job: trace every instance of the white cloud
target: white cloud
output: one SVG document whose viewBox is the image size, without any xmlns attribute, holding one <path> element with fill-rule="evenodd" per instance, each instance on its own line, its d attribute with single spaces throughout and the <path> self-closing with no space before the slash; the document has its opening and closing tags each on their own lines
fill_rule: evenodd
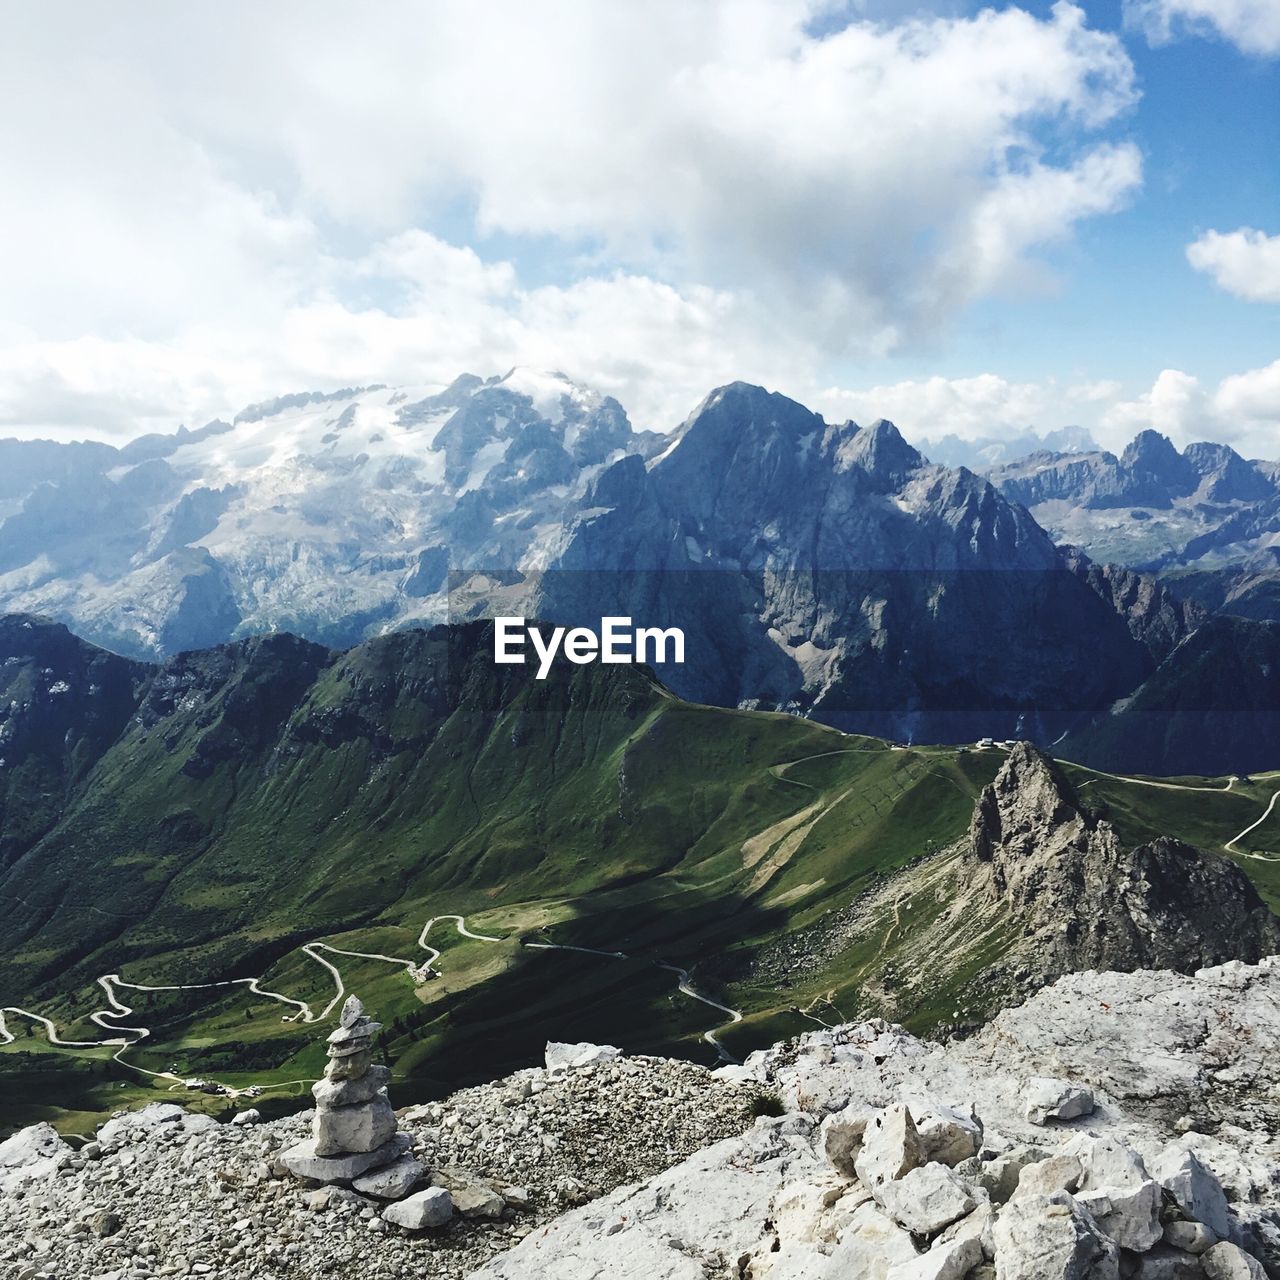
<svg viewBox="0 0 1280 1280">
<path fill-rule="evenodd" d="M 1043 422 L 1057 399 L 1057 390 L 1051 383 L 1014 383 L 994 374 L 988 373 L 966 378 L 933 377 L 922 380 L 910 380 L 858 390 L 828 388 L 815 397 L 815 403 L 829 418 L 852 418 L 862 424 L 881 417 L 891 419 L 910 439 L 935 438 L 952 434 L 968 440 L 1018 433 Z"/>
<path fill-rule="evenodd" d="M 678 288 L 623 271 L 562 286 L 524 287 L 510 262 L 484 263 L 472 250 L 449 245 L 418 230 L 381 242 L 362 258 L 340 265 L 334 276 L 359 280 L 378 293 L 392 294 L 385 305 L 351 306 L 325 293 L 265 323 L 249 321 L 233 330 L 200 328 L 167 341 L 86 338 L 50 342 L 28 341 L 0 349 L 0 426 L 26 435 L 126 437 L 148 430 L 170 430 L 181 420 L 194 425 L 284 389 L 355 384 L 448 382 L 461 371 L 497 374 L 516 364 L 558 368 L 589 385 L 618 396 L 638 425 L 669 429 L 713 386 L 743 376 L 802 394 L 813 378 L 812 353 L 805 344 L 776 334 L 749 298 L 704 287 Z"/>
<path fill-rule="evenodd" d="M 1268 236 L 1262 231 L 1245 227 L 1229 233 L 1210 230 L 1186 247 L 1187 259 L 1194 269 L 1211 275 L 1220 288 L 1246 301 L 1261 302 L 1280 302 L 1280 236 Z"/>
<path fill-rule="evenodd" d="M 1257 441 L 1257 450 L 1268 458 L 1280 458 L 1280 359 L 1270 365 L 1224 379 L 1217 390 L 1215 397 L 1215 408 L 1220 418 L 1228 422 L 1238 424 L 1244 437 Z"/>
<path fill-rule="evenodd" d="M 1194 375 L 1175 369 L 1162 370 L 1147 391 L 1126 397 L 1121 383 L 1111 380 L 1060 383 L 1054 379 L 1017 382 L 992 373 L 960 378 L 933 377 L 859 389 L 829 386 L 809 393 L 807 400 L 832 420 L 851 418 L 864 424 L 881 416 L 891 419 L 911 441 L 937 441 L 950 434 L 971 441 L 1008 439 L 1031 432 L 1042 434 L 1068 426 L 1085 427 L 1103 447 L 1119 452 L 1141 430 L 1152 428 L 1170 437 L 1180 447 L 1197 440 L 1221 440 L 1247 456 L 1280 460 L 1280 362 L 1225 378 L 1215 387 L 1205 388 Z"/>
<path fill-rule="evenodd" d="M 1126 21 L 1141 28 L 1154 44 L 1166 43 L 1181 34 L 1203 34 L 1216 35 L 1233 43 L 1246 53 L 1264 56 L 1280 55 L 1280 7 L 1272 0 L 1125 0 Z"/>
<path fill-rule="evenodd" d="M 1206 390 L 1195 377 L 1179 370 L 1163 370 L 1150 390 L 1134 400 L 1118 402 L 1109 409 L 1103 419 L 1104 426 L 1124 438 L 1150 426 L 1171 437 L 1179 445 L 1210 438 L 1230 444 L 1244 455 L 1280 461 L 1280 359 L 1269 365 L 1224 378 L 1212 391 Z"/>
<path fill-rule="evenodd" d="M 1205 438 L 1202 430 L 1209 416 L 1210 402 L 1203 391 L 1197 378 L 1179 370 L 1165 369 L 1158 375 L 1151 389 L 1134 400 L 1117 402 L 1104 415 L 1104 423 L 1127 438 L 1144 429 L 1151 428 L 1171 437 L 1178 445 Z"/>
<path fill-rule="evenodd" d="M 335 3 L 77 6 L 55 0 L 8 14 L 0 70 L 13 109 L 0 116 L 0 275 L 0 419 L 11 427 L 73 425 L 128 434 L 165 416 L 193 421 L 287 389 L 495 370 L 514 360 L 569 366 L 629 394 L 641 420 L 690 403 L 721 376 L 801 383 L 826 362 L 928 343 L 978 297 L 1041 284 L 1035 255 L 1086 219 L 1118 208 L 1141 182 L 1138 149 L 1110 134 L 1134 100 L 1133 69 L 1117 36 L 1088 29 L 1081 8 L 1061 2 L 1043 20 L 1014 7 L 964 18 L 855 23 L 821 39 L 809 33 L 821 0 L 660 0 L 641 6 L 567 0 L 379 4 L 376 11 Z"/>
</svg>

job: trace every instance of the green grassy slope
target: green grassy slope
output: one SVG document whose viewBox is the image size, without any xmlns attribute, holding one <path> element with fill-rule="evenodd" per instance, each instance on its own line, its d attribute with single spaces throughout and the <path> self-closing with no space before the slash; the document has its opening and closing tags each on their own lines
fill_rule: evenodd
<svg viewBox="0 0 1280 1280">
<path fill-rule="evenodd" d="M 746 1019 L 722 1038 L 739 1052 L 813 1025 L 794 1010 L 830 993 L 844 1016 L 874 1006 L 899 965 L 930 966 L 906 945 L 941 911 L 932 880 L 867 919 L 856 938 L 813 970 L 765 980 L 731 977 L 756 950 L 861 901 L 902 867 L 944 849 L 966 831 L 977 794 L 999 768 L 1001 753 L 898 748 L 782 715 L 717 709 L 676 701 L 639 668 L 564 667 L 540 683 L 518 668 L 494 668 L 479 628 L 398 633 L 340 655 L 283 635 L 176 658 L 148 678 L 129 723 L 66 790 L 56 824 L 0 875 L 7 927 L 0 939 L 0 1001 L 51 1017 L 65 1038 L 100 1040 L 109 1035 L 88 1016 L 108 1006 L 99 975 L 159 986 L 251 978 L 320 1014 L 337 995 L 331 963 L 382 1019 L 398 1102 L 425 1096 L 537 1060 L 546 1038 L 598 1039 L 650 1051 L 716 1056 L 701 1037 L 722 1015 L 679 992 L 665 961 L 692 970 L 698 989 L 743 1010 Z M 117 991 L 135 1013 L 116 1022 L 153 1032 L 114 1060 L 114 1048 L 59 1049 L 27 1018 L 9 1013 L 0 1127 L 49 1114 L 70 1129 L 92 1114 L 174 1086 L 138 1069 L 269 1086 L 268 1106 L 295 1106 L 322 1063 L 323 1027 L 284 1019 L 295 1010 L 238 984 L 183 991 Z M 1262 813 L 1269 793 L 1264 779 L 1224 793 L 1181 793 L 1086 774 L 1095 802 L 1110 804 L 1127 840 L 1167 832 L 1216 848 Z M 964 960 L 912 1005 L 914 1026 L 946 1021 L 974 1004 L 968 981 L 1000 948 L 1005 922 L 992 921 L 965 943 Z M 491 942 L 461 937 L 450 920 L 432 928 L 438 976 L 416 981 L 406 969 L 427 959 L 418 937 L 428 918 L 456 912 Z M 537 949 L 546 942 L 628 954 L 628 959 Z M 1244 865 L 1271 892 L 1270 864 L 1245 858 Z M 402 963 L 339 954 L 376 953 Z"/>
</svg>

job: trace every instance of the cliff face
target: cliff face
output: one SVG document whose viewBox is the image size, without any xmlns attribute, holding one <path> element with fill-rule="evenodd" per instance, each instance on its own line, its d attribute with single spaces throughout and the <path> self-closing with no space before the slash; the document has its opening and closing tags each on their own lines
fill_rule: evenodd
<svg viewBox="0 0 1280 1280">
<path fill-rule="evenodd" d="M 1018 945 L 1032 971 L 1045 978 L 1087 969 L 1171 968 L 1185 973 L 1232 959 L 1252 961 L 1280 949 L 1280 921 L 1269 911 L 1244 873 L 1227 859 L 1172 838 L 1162 838 L 1134 848 L 1124 848 L 1110 825 L 1082 814 L 1074 790 L 1054 763 L 1028 744 L 1019 744 L 975 808 L 964 869 L 973 877 L 976 897 L 1007 906 L 1023 927 L 1026 943 Z"/>
</svg>

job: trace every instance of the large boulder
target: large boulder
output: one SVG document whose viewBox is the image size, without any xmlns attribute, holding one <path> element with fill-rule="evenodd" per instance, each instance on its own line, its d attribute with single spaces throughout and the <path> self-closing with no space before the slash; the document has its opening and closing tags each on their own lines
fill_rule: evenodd
<svg viewBox="0 0 1280 1280">
<path fill-rule="evenodd" d="M 1068 1080 L 1051 1077 L 1034 1077 L 1027 1083 L 1024 1093 L 1025 1117 L 1032 1123 L 1045 1126 L 1050 1120 L 1065 1121 L 1089 1114 L 1095 1109 L 1095 1099 L 1091 1090 Z"/>
<path fill-rule="evenodd" d="M 593 1044 L 588 1042 L 575 1043 L 553 1042 L 548 1041 L 545 1050 L 545 1065 L 547 1070 L 555 1072 L 579 1068 L 613 1060 L 621 1056 L 622 1051 L 615 1046 Z"/>
<path fill-rule="evenodd" d="M 886 1280 L 893 1265 L 915 1262 L 918 1252 L 908 1231 L 896 1224 L 870 1200 L 857 1207 L 841 1233 L 839 1242 L 832 1252 L 829 1276 L 857 1277 L 861 1280 Z"/>
<path fill-rule="evenodd" d="M 1160 1213 L 1162 1198 L 1160 1185 L 1149 1175 L 1139 1155 L 1123 1143 L 1113 1137 L 1082 1135 L 1066 1145 L 1062 1155 L 1077 1157 L 1083 1169 L 1076 1200 L 1091 1213 L 1106 1234 L 1123 1248 L 1139 1252 L 1149 1250 L 1162 1236 Z"/>
<path fill-rule="evenodd" d="M 952 1167 L 976 1155 L 981 1148 L 983 1135 L 983 1125 L 971 1106 L 963 1108 L 941 1103 L 931 1098 L 908 1098 L 907 1102 L 915 1123 L 920 1140 L 923 1157 L 926 1162 L 936 1161 Z"/>
<path fill-rule="evenodd" d="M 874 1109 L 864 1104 L 855 1102 L 839 1111 L 826 1116 L 821 1124 L 819 1132 L 819 1144 L 823 1154 L 832 1167 L 844 1177 L 855 1177 L 855 1161 L 861 1151 L 867 1126 L 876 1114 Z"/>
<path fill-rule="evenodd" d="M 1216 1176 L 1193 1152 L 1175 1144 L 1164 1149 L 1153 1162 L 1151 1172 L 1174 1201 L 1187 1219 L 1204 1225 L 1220 1241 L 1230 1240 L 1231 1224 L 1227 1199 L 1221 1183 Z"/>
<path fill-rule="evenodd" d="M 1030 1196 L 1012 1199 L 1001 1211 L 993 1226 L 996 1280 L 1119 1280 L 1119 1254 L 1116 1244 L 1103 1233 L 1090 1215 L 1066 1192 L 1045 1196 Z"/>
<path fill-rule="evenodd" d="M 72 1155 L 72 1149 L 48 1123 L 41 1122 L 18 1131 L 0 1144 L 0 1191 L 13 1191 L 56 1170 Z"/>
<path fill-rule="evenodd" d="M 917 1236 L 931 1237 L 974 1210 L 976 1202 L 965 1186 L 951 1169 L 939 1163 L 933 1162 L 910 1170 L 900 1179 L 883 1183 L 874 1190 L 875 1199 L 895 1221 Z"/>
<path fill-rule="evenodd" d="M 1267 1280 L 1267 1274 L 1261 1263 L 1233 1243 L 1223 1242 L 1208 1250 L 1202 1257 L 1205 1276 L 1210 1280 Z"/>
<path fill-rule="evenodd" d="M 898 1104 L 886 1108 L 874 1116 L 865 1128 L 862 1148 L 855 1161 L 856 1174 L 866 1186 L 873 1191 L 884 1183 L 895 1180 L 924 1163 L 923 1148 L 912 1116 L 906 1105 Z"/>
<path fill-rule="evenodd" d="M 1080 1160 L 1075 1155 L 1057 1155 L 1024 1167 L 1019 1178 L 1015 1195 L 1019 1196 L 1036 1195 L 1050 1195 L 1060 1191 L 1074 1192 L 1078 1190 L 1084 1176 L 1084 1169 Z"/>
<path fill-rule="evenodd" d="M 113 1118 L 100 1127 L 95 1138 L 104 1150 L 110 1151 L 129 1141 L 136 1134 L 153 1131 L 161 1127 L 182 1122 L 187 1115 L 185 1109 L 175 1104 L 157 1102 L 150 1103 L 135 1111 L 127 1112 Z"/>
</svg>

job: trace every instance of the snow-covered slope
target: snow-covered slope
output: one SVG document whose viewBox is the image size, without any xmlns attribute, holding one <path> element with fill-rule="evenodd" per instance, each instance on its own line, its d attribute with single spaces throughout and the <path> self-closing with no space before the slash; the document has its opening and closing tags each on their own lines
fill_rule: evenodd
<svg viewBox="0 0 1280 1280">
<path fill-rule="evenodd" d="M 231 423 L 215 422 L 198 431 L 143 438 L 121 450 L 98 448 L 60 454 L 56 469 L 42 459 L 30 480 L 0 494 L 0 608 L 52 614 L 92 640 L 134 655 L 164 654 L 251 633 L 287 628 L 330 643 L 346 643 L 407 622 L 444 620 L 448 568 L 535 566 L 548 556 L 565 518 L 602 470 L 629 453 L 652 454 L 663 438 L 633 431 L 620 404 L 556 375 L 516 369 L 500 379 L 464 376 L 449 386 L 374 387 L 288 396 L 247 409 Z M 25 460 L 32 446 L 0 441 L 0 467 Z"/>
</svg>

